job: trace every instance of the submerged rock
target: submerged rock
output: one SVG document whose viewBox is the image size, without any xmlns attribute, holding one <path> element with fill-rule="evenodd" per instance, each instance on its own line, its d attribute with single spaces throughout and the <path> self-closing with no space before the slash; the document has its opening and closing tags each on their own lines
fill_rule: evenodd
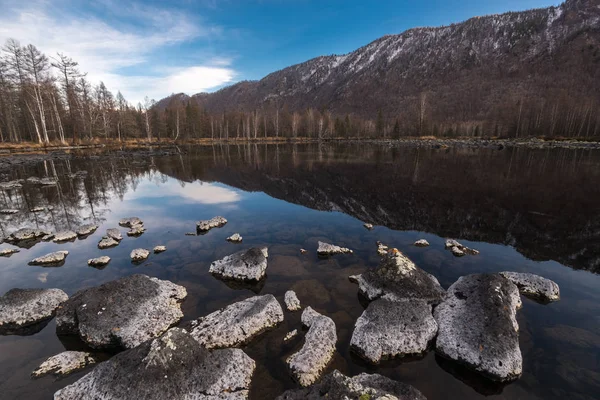
<svg viewBox="0 0 600 400">
<path fill-rule="evenodd" d="M 144 249 L 135 249 L 131 251 L 130 256 L 132 261 L 135 262 L 139 262 L 144 260 L 147 259 L 150 253 L 148 250 Z"/>
<path fill-rule="evenodd" d="M 242 242 L 243 238 L 241 237 L 239 233 L 234 233 L 234 234 L 227 238 L 226 240 L 232 242 L 238 243 Z"/>
<path fill-rule="evenodd" d="M 451 250 L 452 254 L 458 257 L 461 257 L 467 254 L 474 255 L 478 255 L 480 251 L 473 249 L 469 248 L 463 245 L 457 241 L 453 239 L 447 239 L 445 243 L 445 248 Z"/>
<path fill-rule="evenodd" d="M 260 248 L 252 248 L 248 250 L 244 250 L 237 252 L 222 259 L 213 262 L 210 267 L 209 272 L 225 279 L 232 279 L 246 281 L 258 281 L 265 277 L 267 266 L 268 249 L 265 247 Z"/>
<path fill-rule="evenodd" d="M 106 236 L 116 241 L 120 241 L 124 238 L 118 228 L 108 228 L 106 232 Z"/>
<path fill-rule="evenodd" d="M 137 217 L 131 217 L 129 218 L 124 218 L 119 221 L 119 225 L 125 227 L 130 227 L 130 228 L 134 226 L 143 225 L 143 221 Z"/>
<path fill-rule="evenodd" d="M 325 376 L 321 382 L 308 388 L 287 390 L 275 400 L 311 400 L 326 399 L 379 400 L 426 400 L 426 397 L 417 390 L 413 386 L 393 380 L 378 374 L 371 374 L 363 373 L 351 378 L 342 374 L 335 369 L 333 372 Z"/>
<path fill-rule="evenodd" d="M 65 376 L 83 369 L 91 365 L 96 364 L 97 360 L 89 353 L 76 351 L 66 351 L 64 352 L 49 358 L 45 361 L 35 370 L 31 373 L 33 378 L 39 378 L 43 376 L 51 374 L 60 377 Z"/>
<path fill-rule="evenodd" d="M 432 306 L 424 300 L 414 299 L 394 301 L 384 297 L 371 303 L 356 322 L 350 345 L 352 350 L 366 360 L 376 365 L 382 360 L 420 354 L 426 351 L 429 344 L 434 338 L 437 333 L 437 324 L 432 314 Z"/>
<path fill-rule="evenodd" d="M 67 293 L 59 289 L 13 289 L 4 294 L 0 299 L 0 333 L 5 334 L 18 333 L 22 329 L 32 325 L 37 324 L 52 317 L 59 306 L 68 299 Z"/>
<path fill-rule="evenodd" d="M 559 286 L 553 281 L 535 274 L 528 273 L 508 272 L 500 272 L 500 274 L 515 284 L 523 295 L 546 302 L 558 301 L 560 298 L 560 293 Z"/>
<path fill-rule="evenodd" d="M 6 239 L 7 242 L 17 242 L 34 240 L 39 239 L 45 236 L 50 234 L 49 232 L 37 229 L 22 228 L 10 234 Z"/>
<path fill-rule="evenodd" d="M 93 224 L 88 224 L 80 226 L 76 232 L 77 236 L 82 237 L 84 237 L 90 235 L 96 231 L 98 227 L 97 225 Z"/>
<path fill-rule="evenodd" d="M 166 246 L 160 245 L 153 247 L 153 252 L 156 253 L 161 253 L 166 251 L 167 250 Z"/>
<path fill-rule="evenodd" d="M 73 240 L 77 238 L 77 233 L 69 230 L 70 231 L 63 231 L 56 233 L 55 234 L 53 240 L 56 243 L 65 242 Z"/>
<path fill-rule="evenodd" d="M 285 294 L 284 299 L 286 306 L 286 308 L 290 311 L 296 311 L 301 309 L 301 305 L 299 300 L 296 294 L 293 290 L 288 290 Z"/>
<path fill-rule="evenodd" d="M 428 241 L 424 239 L 419 239 L 421 240 L 417 240 L 414 244 L 414 246 L 419 247 L 426 247 L 430 246 L 429 242 Z"/>
<path fill-rule="evenodd" d="M 353 253 L 353 251 L 347 248 L 337 246 L 332 244 L 326 243 L 320 241 L 318 242 L 318 246 L 317 253 L 320 255 L 324 255 L 345 254 L 349 254 Z"/>
<path fill-rule="evenodd" d="M 60 307 L 57 313 L 57 335 L 77 335 L 92 348 L 132 348 L 149 339 L 160 335 L 183 318 L 180 304 L 187 295 L 185 288 L 168 281 L 161 280 L 143 275 L 133 275 L 80 291 Z"/>
<path fill-rule="evenodd" d="M 112 247 L 114 247 L 119 245 L 119 241 L 116 240 L 111 237 L 104 236 L 99 242 L 98 245 L 99 250 L 100 249 L 106 249 Z"/>
<path fill-rule="evenodd" d="M 223 217 L 219 216 L 215 216 L 217 217 L 214 217 L 209 220 L 202 220 L 197 222 L 197 231 L 201 233 L 206 232 L 214 228 L 221 227 L 225 225 L 228 221 Z"/>
<path fill-rule="evenodd" d="M 69 253 L 68 251 L 59 251 L 50 253 L 40 257 L 34 259 L 29 262 L 29 265 L 42 265 L 59 264 L 63 262 L 66 258 Z"/>
<path fill-rule="evenodd" d="M 512 282 L 498 274 L 475 274 L 462 277 L 450 287 L 444 301 L 435 308 L 434 316 L 438 324 L 439 331 L 436 343 L 436 352 L 449 359 L 459 362 L 495 381 L 506 381 L 518 378 L 522 372 L 522 359 L 519 343 L 516 310 L 522 306 L 518 289 Z"/>
<path fill-rule="evenodd" d="M 303 347 L 296 353 L 289 357 L 287 361 L 292 375 L 298 382 L 301 386 L 307 386 L 313 384 L 321 375 L 331 360 L 335 351 L 335 347 L 337 340 L 336 327 L 333 320 L 314 311 L 311 307 L 307 307 L 302 314 L 302 324 L 310 328 L 305 336 L 305 341 Z"/>
<path fill-rule="evenodd" d="M 275 326 L 283 321 L 283 311 L 280 304 L 272 294 L 249 298 L 232 304 L 223 309 L 219 310 L 197 320 L 189 323 L 189 331 L 193 338 L 206 348 L 220 348 L 235 347 L 247 343 L 253 338 L 266 330 Z"/>
<path fill-rule="evenodd" d="M 6 248 L 1 250 L 0 251 L 0 256 L 3 257 L 9 257 L 14 254 L 20 252 L 20 250 L 15 248 Z"/>
<path fill-rule="evenodd" d="M 122 399 L 133 400 L 238 400 L 247 399 L 252 376 L 255 368 L 255 362 L 240 349 L 208 350 L 198 345 L 190 335 L 181 329 L 173 328 L 162 336 L 148 341 L 133 349 L 118 354 L 109 360 L 96 366 L 90 373 L 74 383 L 55 393 L 54 400 L 91 400 L 95 399 L 114 400 Z"/>
<path fill-rule="evenodd" d="M 365 296 L 368 300 L 374 300 L 385 295 L 391 296 L 390 298 L 397 300 L 410 299 L 422 299 L 431 304 L 437 304 L 442 301 L 445 292 L 435 277 L 419 268 L 409 259 L 397 249 L 392 249 L 383 257 L 377 269 L 370 269 L 361 275 L 351 276 L 350 281 L 358 283 L 360 293 Z"/>
<path fill-rule="evenodd" d="M 110 262 L 111 258 L 107 256 L 96 257 L 98 258 L 89 259 L 87 262 L 89 266 L 96 267 L 100 267 L 105 266 Z"/>
</svg>

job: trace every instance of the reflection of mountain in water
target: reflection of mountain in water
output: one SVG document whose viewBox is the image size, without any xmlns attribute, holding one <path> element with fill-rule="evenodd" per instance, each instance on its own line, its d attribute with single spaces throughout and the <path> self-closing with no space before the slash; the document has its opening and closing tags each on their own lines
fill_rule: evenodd
<svg viewBox="0 0 600 400">
<path fill-rule="evenodd" d="M 58 178 L 58 186 L 48 188 L 26 185 L 19 189 L 0 191 L 0 208 L 18 208 L 20 214 L 1 217 L 0 227 L 4 235 L 20 227 L 27 226 L 52 230 L 73 229 L 83 223 L 102 222 L 110 198 L 121 198 L 144 178 L 164 182 L 167 175 L 184 182 L 198 180 L 217 181 L 249 191 L 260 191 L 283 200 L 319 210 L 337 210 L 362 220 L 398 230 L 414 230 L 430 232 L 441 236 L 511 245 L 526 256 L 535 260 L 553 259 L 575 268 L 600 272 L 600 174 L 600 153 L 580 150 L 477 149 L 420 149 L 411 147 L 391 149 L 379 146 L 351 145 L 249 145 L 182 148 L 188 154 L 165 157 L 136 157 L 129 154 L 89 154 L 43 162 L 32 168 L 11 171 L 7 179 L 50 176 Z M 36 206 L 54 207 L 42 213 L 29 212 Z M 79 170 L 88 170 L 88 175 L 74 175 Z"/>
</svg>

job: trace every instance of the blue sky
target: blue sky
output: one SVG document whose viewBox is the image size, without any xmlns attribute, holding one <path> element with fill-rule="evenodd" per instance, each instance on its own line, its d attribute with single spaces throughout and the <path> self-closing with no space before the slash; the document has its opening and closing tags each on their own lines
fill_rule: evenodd
<svg viewBox="0 0 600 400">
<path fill-rule="evenodd" d="M 214 90 L 241 80 L 261 78 L 271 72 L 320 55 L 343 54 L 354 50 L 384 35 L 399 33 L 412 27 L 445 25 L 475 16 L 551 6 L 559 3 L 546 0 L 431 0 L 418 2 L 401 0 L 368 1 L 362 0 L 208 0 L 140 1 L 110 0 L 90 1 L 68 0 L 0 0 L 0 44 L 10 36 L 25 44 L 32 43 L 50 55 L 59 51 L 71 56 L 77 61 L 93 83 L 103 81 L 112 91 L 121 90 L 129 102 L 136 103 L 146 95 L 157 100 L 174 92 L 194 93 Z"/>
</svg>

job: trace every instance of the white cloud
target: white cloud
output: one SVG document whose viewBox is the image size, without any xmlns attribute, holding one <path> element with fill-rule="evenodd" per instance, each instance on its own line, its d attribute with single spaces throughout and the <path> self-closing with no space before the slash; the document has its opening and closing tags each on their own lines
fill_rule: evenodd
<svg viewBox="0 0 600 400">
<path fill-rule="evenodd" d="M 197 181 L 192 183 L 181 183 L 173 179 L 171 179 L 166 182 L 160 184 L 160 190 L 157 190 L 156 184 L 149 182 L 140 184 L 135 191 L 127 194 L 128 200 L 136 199 L 164 197 L 166 192 L 171 197 L 179 197 L 180 201 L 187 203 L 194 203 L 212 205 L 234 203 L 241 201 L 241 196 L 239 192 L 223 186 L 211 183 Z"/>
<path fill-rule="evenodd" d="M 190 63 L 179 68 L 165 67 L 169 61 L 164 53 L 173 46 L 210 39 L 221 34 L 221 28 L 202 22 L 192 23 L 187 15 L 177 11 L 155 8 L 139 4 L 126 6 L 108 1 L 103 2 L 107 17 L 101 18 L 99 13 L 76 9 L 74 4 L 59 1 L 49 2 L 41 0 L 32 2 L 17 2 L 1 5 L 3 11 L 0 15 L 0 43 L 11 37 L 20 41 L 22 45 L 31 43 L 50 56 L 62 52 L 79 62 L 81 71 L 87 73 L 92 85 L 103 81 L 109 89 L 115 92 L 119 89 L 131 103 L 137 103 L 146 95 L 157 100 L 172 93 L 183 92 L 191 94 L 217 87 L 232 81 L 236 74 L 227 58 L 217 57 Z"/>
</svg>

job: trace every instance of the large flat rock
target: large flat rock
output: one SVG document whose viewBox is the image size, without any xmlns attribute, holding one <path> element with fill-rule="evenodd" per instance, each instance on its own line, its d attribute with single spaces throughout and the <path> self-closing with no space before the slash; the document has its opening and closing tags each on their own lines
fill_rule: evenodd
<svg viewBox="0 0 600 400">
<path fill-rule="evenodd" d="M 300 350 L 289 357 L 287 361 L 292 375 L 302 386 L 307 386 L 312 384 L 319 379 L 321 375 L 333 357 L 337 340 L 336 325 L 332 319 L 315 311 L 311 307 L 307 307 L 303 312 L 301 317 L 303 325 L 310 327 L 305 336 L 305 341 L 303 346 Z"/>
<path fill-rule="evenodd" d="M 152 278 L 145 275 L 134 275 L 78 292 L 57 311 L 57 335 L 77 335 L 92 348 L 132 348 L 149 339 L 159 336 L 183 318 L 180 306 L 181 301 L 188 295 L 185 288 L 168 281 Z"/>
<path fill-rule="evenodd" d="M 217 311 L 190 323 L 187 328 L 194 339 L 207 348 L 223 348 L 239 346 L 248 342 L 253 338 L 268 329 L 277 325 L 284 320 L 282 307 L 273 295 L 255 296 L 239 302 L 234 303 L 221 310 Z"/>
<path fill-rule="evenodd" d="M 213 262 L 210 267 L 209 272 L 223 279 L 228 279 L 244 281 L 258 281 L 264 278 L 266 273 L 268 252 L 266 247 L 260 248 L 253 248 L 246 250 L 240 251 Z"/>
<path fill-rule="evenodd" d="M 247 399 L 251 380 L 255 367 L 255 362 L 240 349 L 208 350 L 200 346 L 185 330 L 173 328 L 162 336 L 148 341 L 134 348 L 121 353 L 95 367 L 92 371 L 74 383 L 55 393 L 54 400 L 166 400 L 236 400 Z"/>
<path fill-rule="evenodd" d="M 437 304 L 442 301 L 445 291 L 434 276 L 419 268 L 407 257 L 395 248 L 384 254 L 379 265 L 376 269 L 371 269 L 360 275 L 353 276 L 349 277 L 352 282 L 358 283 L 360 293 L 370 300 L 374 300 L 385 295 L 396 300 L 411 299 L 421 299 L 426 301 L 431 304 Z"/>
<path fill-rule="evenodd" d="M 285 392 L 275 400 L 315 400 L 322 399 L 335 400 L 339 399 L 366 400 L 426 400 L 425 396 L 412 386 L 404 383 L 393 380 L 378 374 L 369 374 L 365 373 L 352 377 L 346 376 L 336 370 L 323 378 L 321 382 L 307 388 L 291 390 Z"/>
<path fill-rule="evenodd" d="M 463 364 L 493 380 L 500 381 L 508 381 L 518 378 L 522 372 L 522 358 L 519 344 L 516 311 L 522 306 L 518 288 L 512 282 L 498 274 L 475 274 L 462 277 L 450 287 L 443 302 L 435 308 L 434 313 L 439 329 L 436 345 L 437 354 Z"/>
<path fill-rule="evenodd" d="M 505 272 L 500 272 L 501 275 L 508 279 L 516 285 L 521 293 L 526 296 L 542 302 L 551 302 L 560 300 L 560 292 L 558 284 L 551 280 L 531 273 Z"/>
<path fill-rule="evenodd" d="M 355 325 L 350 345 L 352 350 L 370 363 L 377 364 L 382 360 L 424 353 L 427 349 L 430 342 L 435 338 L 438 329 L 437 324 L 432 314 L 432 306 L 424 300 L 418 299 L 395 301 L 384 297 L 370 303 L 368 307 L 358 319 Z"/>
<path fill-rule="evenodd" d="M 13 289 L 4 294 L 0 299 L 0 334 L 10 334 L 14 333 L 19 334 L 23 329 L 49 319 L 54 316 L 56 310 L 62 303 L 68 300 L 67 294 L 63 291 L 59 289 Z"/>
<path fill-rule="evenodd" d="M 69 253 L 68 251 L 59 251 L 50 253 L 40 257 L 34 259 L 29 262 L 30 265 L 55 265 L 60 264 L 65 261 L 66 258 Z"/>
<path fill-rule="evenodd" d="M 4 241 L 12 243 L 17 243 L 25 241 L 31 241 L 40 239 L 45 236 L 49 235 L 50 233 L 46 231 L 38 229 L 22 228 L 10 234 Z"/>
</svg>

